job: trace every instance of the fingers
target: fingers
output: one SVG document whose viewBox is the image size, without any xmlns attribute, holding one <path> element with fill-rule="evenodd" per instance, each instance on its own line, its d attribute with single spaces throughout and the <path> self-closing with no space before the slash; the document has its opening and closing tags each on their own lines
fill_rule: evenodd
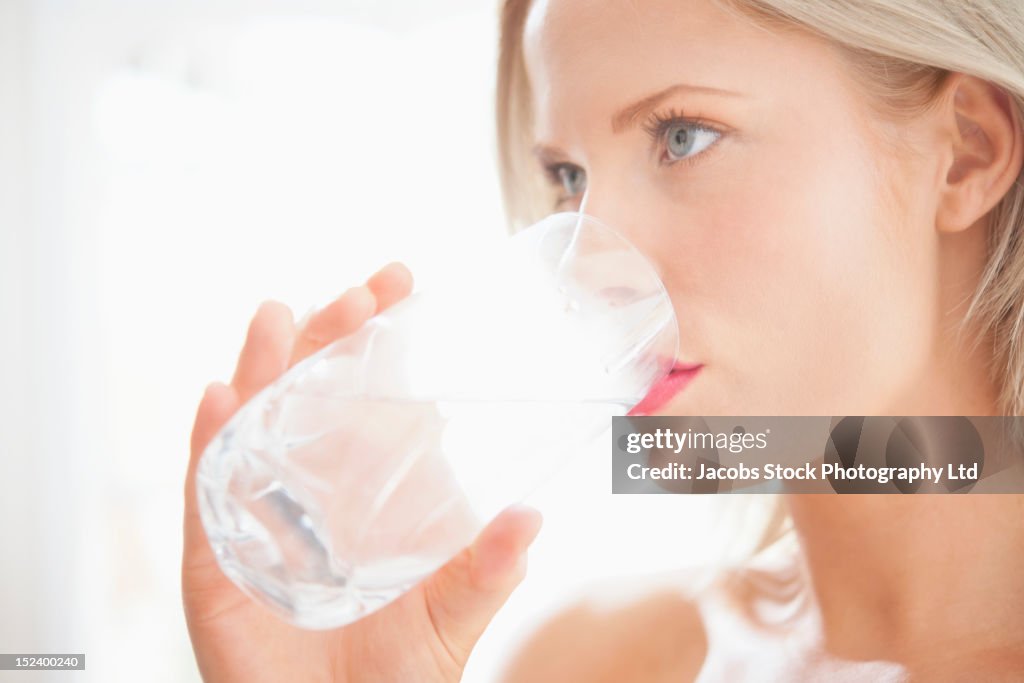
<svg viewBox="0 0 1024 683">
<path fill-rule="evenodd" d="M 296 363 L 321 349 L 335 340 L 353 333 L 374 316 L 408 295 L 411 291 L 413 282 L 411 272 L 401 262 L 393 262 L 386 265 L 369 278 L 365 284 L 348 289 L 340 297 L 321 309 L 310 314 L 297 334 L 288 365 Z"/>
<path fill-rule="evenodd" d="M 232 381 L 232 385 L 237 392 L 241 403 L 245 403 L 252 396 L 284 372 L 287 368 L 295 337 L 294 324 L 291 309 L 284 304 L 276 301 L 265 301 L 259 308 L 251 321 L 244 346 L 240 354 Z"/>
<path fill-rule="evenodd" d="M 238 396 L 234 388 L 221 382 L 213 382 L 206 389 L 198 407 L 191 437 L 191 452 L 194 457 L 203 450 L 216 433 L 237 409 L 239 403 Z"/>
<path fill-rule="evenodd" d="M 195 481 L 195 473 L 200 457 L 210 441 L 240 406 L 239 398 L 234 388 L 219 382 L 214 382 L 208 386 L 199 405 L 191 437 L 191 453 L 185 481 L 185 540 L 186 556 L 190 550 L 208 548 L 201 534 L 196 500 Z"/>
<path fill-rule="evenodd" d="M 297 335 L 288 364 L 294 364 L 319 350 L 334 340 L 352 333 L 360 327 L 374 314 L 377 303 L 369 288 L 364 285 L 351 288 L 325 307 L 311 315 L 303 328 L 297 331 Z"/>
<path fill-rule="evenodd" d="M 542 520 L 540 513 L 533 508 L 517 505 L 505 509 L 480 534 L 472 546 L 463 551 L 427 581 L 424 592 L 428 610 L 438 635 L 459 663 L 464 664 L 471 650 L 493 617 L 526 574 L 526 550 L 539 532 Z"/>
<path fill-rule="evenodd" d="M 413 278 L 411 273 L 405 265 L 396 261 L 386 265 L 368 279 L 366 284 L 377 300 L 377 314 L 411 293 L 413 285 Z"/>
<path fill-rule="evenodd" d="M 191 455 L 185 482 L 183 532 L 183 548 L 181 564 L 181 588 L 186 621 L 194 638 L 193 628 L 208 615 L 222 614 L 233 604 L 238 604 L 247 599 L 222 571 L 204 530 L 199 510 L 196 476 L 200 458 L 214 436 L 240 407 L 240 401 L 234 387 L 216 381 L 208 386 L 198 408 L 191 441 Z"/>
<path fill-rule="evenodd" d="M 225 421 L 246 401 L 285 372 L 291 365 L 321 348 L 332 341 L 355 331 L 374 315 L 409 294 L 412 287 L 412 275 L 406 266 L 396 261 L 385 265 L 367 280 L 366 284 L 351 288 L 329 305 L 309 316 L 302 329 L 297 331 L 291 309 L 279 301 L 266 301 L 261 304 L 250 323 L 230 386 L 215 382 L 208 387 L 200 406 L 192 437 L 192 456 L 194 460 Z"/>
</svg>

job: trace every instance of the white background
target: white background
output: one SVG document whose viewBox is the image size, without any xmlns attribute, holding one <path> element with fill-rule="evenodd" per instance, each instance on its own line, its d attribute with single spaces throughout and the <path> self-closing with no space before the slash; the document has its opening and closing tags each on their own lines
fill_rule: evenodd
<svg viewBox="0 0 1024 683">
<path fill-rule="evenodd" d="M 267 297 L 285 301 L 298 315 L 353 286 L 389 260 L 405 260 L 423 285 L 441 264 L 471 255 L 473 241 L 501 238 L 504 230 L 495 169 L 492 110 L 498 7 L 478 0 L 191 1 L 103 0 L 0 0 L 0 584 L 0 652 L 86 652 L 86 672 L 52 674 L 0 673 L 1 680 L 198 681 L 180 605 L 181 491 L 192 419 L 202 388 L 213 379 L 229 380 L 251 313 Z M 517 642 L 547 615 L 582 594 L 611 595 L 607 587 L 649 589 L 656 575 L 706 562 L 723 543 L 712 525 L 718 501 L 680 496 L 611 496 L 606 436 L 582 450 L 529 501 L 545 512 L 545 526 L 532 551 L 530 573 L 482 639 L 470 662 L 466 681 L 491 681 Z"/>
</svg>

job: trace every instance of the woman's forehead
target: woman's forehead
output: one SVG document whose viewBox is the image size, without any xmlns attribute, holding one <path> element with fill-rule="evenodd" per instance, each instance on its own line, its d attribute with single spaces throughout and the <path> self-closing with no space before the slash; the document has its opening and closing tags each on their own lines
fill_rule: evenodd
<svg viewBox="0 0 1024 683">
<path fill-rule="evenodd" d="M 808 70 L 821 71 L 827 52 L 820 43 L 789 33 L 784 35 L 767 31 L 714 0 L 534 0 L 525 23 L 523 41 L 524 59 L 538 114 L 546 110 L 565 114 L 574 110 L 608 110 L 678 83 L 735 91 L 750 97 L 781 95 L 798 79 L 809 77 Z"/>
<path fill-rule="evenodd" d="M 659 63 L 678 62 L 696 67 L 713 57 L 722 58 L 724 50 L 714 47 L 749 37 L 756 29 L 733 14 L 723 10 L 712 0 L 544 0 L 534 0 L 527 18 L 524 33 L 524 50 L 530 70 L 548 70 L 567 75 L 571 72 L 601 66 L 645 64 L 656 68 Z"/>
</svg>

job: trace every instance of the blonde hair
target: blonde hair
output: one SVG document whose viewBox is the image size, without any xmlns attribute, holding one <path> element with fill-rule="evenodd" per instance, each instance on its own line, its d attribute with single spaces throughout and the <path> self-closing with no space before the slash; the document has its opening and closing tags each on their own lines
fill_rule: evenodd
<svg viewBox="0 0 1024 683">
<path fill-rule="evenodd" d="M 1024 4 L 1019 0 L 867 0 L 856 2 L 823 2 L 819 0 L 718 0 L 720 5 L 750 19 L 768 30 L 802 30 L 823 38 L 847 56 L 849 64 L 871 94 L 880 114 L 891 117 L 906 116 L 930 104 L 950 73 L 966 73 L 983 79 L 1002 89 L 1012 99 L 1014 114 L 1024 127 Z M 992 340 L 991 381 L 1001 386 L 1000 407 L 1003 415 L 1024 415 L 1024 185 L 1020 177 L 989 215 L 988 262 L 960 325 L 958 336 L 972 324 L 976 329 L 972 343 Z M 505 0 L 502 6 L 496 101 L 498 156 L 503 196 L 512 232 L 535 221 L 551 210 L 551 192 L 529 154 L 532 141 L 532 102 L 522 50 L 522 35 L 531 0 Z"/>
</svg>

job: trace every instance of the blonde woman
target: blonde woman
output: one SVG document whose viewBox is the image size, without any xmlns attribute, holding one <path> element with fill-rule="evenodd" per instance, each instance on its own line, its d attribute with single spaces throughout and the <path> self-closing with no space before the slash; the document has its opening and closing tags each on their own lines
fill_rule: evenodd
<svg viewBox="0 0 1024 683">
<path fill-rule="evenodd" d="M 700 366 L 684 389 L 658 410 L 660 414 L 1024 415 L 1024 188 L 1020 180 L 1024 148 L 1024 5 L 1017 0 L 510 0 L 503 5 L 497 106 L 503 178 L 514 227 L 526 224 L 553 210 L 582 208 L 627 234 L 659 267 L 681 320 L 681 363 Z M 580 605 L 553 620 L 512 659 L 507 683 L 558 681 L 1024 680 L 1024 503 L 1020 496 L 793 496 L 783 499 L 797 542 L 785 565 L 734 571 L 691 596 L 660 594 L 605 614 Z M 219 572 L 197 521 L 191 470 L 186 487 L 185 608 L 199 666 L 208 681 L 458 681 L 473 644 L 524 573 L 525 550 L 540 526 L 536 511 L 510 508 L 482 533 L 476 544 L 400 600 L 348 628 L 323 633 L 294 630 L 248 600 Z M 193 461 L 214 431 L 246 398 L 298 359 L 350 330 L 410 291 L 410 273 L 393 263 L 300 326 L 284 306 L 268 302 L 255 315 L 231 385 L 211 384 L 200 405 L 193 440 Z"/>
</svg>

